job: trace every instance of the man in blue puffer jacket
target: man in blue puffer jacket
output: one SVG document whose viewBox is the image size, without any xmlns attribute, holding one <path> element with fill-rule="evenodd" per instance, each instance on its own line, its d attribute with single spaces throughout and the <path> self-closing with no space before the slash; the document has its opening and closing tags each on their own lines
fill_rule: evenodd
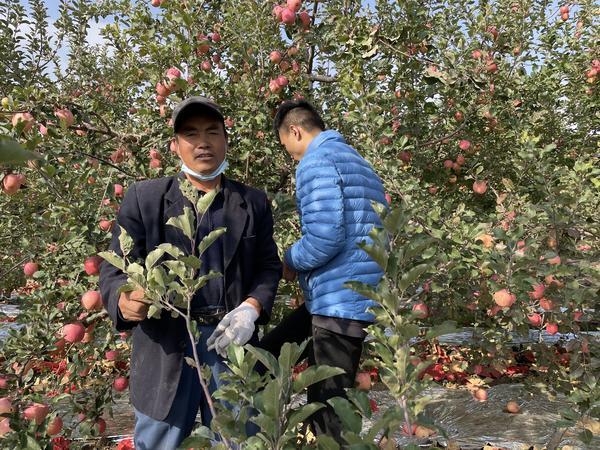
<svg viewBox="0 0 600 450">
<path fill-rule="evenodd" d="M 343 368 L 346 373 L 310 386 L 308 392 L 308 401 L 326 402 L 330 397 L 345 396 L 345 388 L 353 387 L 366 333 L 365 329 L 375 318 L 367 310 L 376 303 L 343 286 L 348 280 L 360 281 L 374 285 L 378 283 L 383 273 L 379 265 L 358 247 L 358 243 L 370 240 L 368 233 L 375 226 L 382 225 L 371 205 L 372 201 L 385 204 L 385 195 L 382 183 L 369 164 L 337 131 L 326 130 L 323 121 L 312 105 L 303 100 L 285 102 L 279 107 L 274 120 L 274 129 L 282 144 L 293 158 L 299 162 L 296 173 L 296 198 L 303 236 L 284 253 L 284 277 L 291 282 L 297 274 L 305 297 L 305 304 L 295 311 L 261 341 L 261 346 L 277 355 L 283 342 L 301 342 L 309 336 L 313 337 L 312 346 L 308 353 L 309 364 L 323 364 Z M 317 434 L 327 434 L 340 441 L 341 422 L 329 406 L 314 414 L 311 421 Z"/>
</svg>

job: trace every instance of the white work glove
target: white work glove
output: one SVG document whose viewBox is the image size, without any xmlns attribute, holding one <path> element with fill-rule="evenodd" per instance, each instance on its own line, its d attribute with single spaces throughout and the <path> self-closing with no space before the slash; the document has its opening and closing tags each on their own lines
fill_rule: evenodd
<svg viewBox="0 0 600 450">
<path fill-rule="evenodd" d="M 225 315 L 207 341 L 207 346 L 209 351 L 214 349 L 221 357 L 226 357 L 229 344 L 233 342 L 237 345 L 244 345 L 251 338 L 255 328 L 255 322 L 259 316 L 259 314 L 255 307 L 250 304 L 245 302 Z"/>
</svg>

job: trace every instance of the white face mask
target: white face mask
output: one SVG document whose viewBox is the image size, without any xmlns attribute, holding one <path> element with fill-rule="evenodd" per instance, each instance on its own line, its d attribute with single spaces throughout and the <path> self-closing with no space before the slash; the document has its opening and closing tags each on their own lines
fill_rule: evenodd
<svg viewBox="0 0 600 450">
<path fill-rule="evenodd" d="M 201 174 L 194 171 L 190 168 L 182 161 L 181 168 L 182 171 L 197 179 L 201 181 L 211 181 L 215 179 L 220 175 L 225 172 L 229 165 L 227 159 L 224 159 L 222 163 L 210 174 L 206 175 Z"/>
</svg>

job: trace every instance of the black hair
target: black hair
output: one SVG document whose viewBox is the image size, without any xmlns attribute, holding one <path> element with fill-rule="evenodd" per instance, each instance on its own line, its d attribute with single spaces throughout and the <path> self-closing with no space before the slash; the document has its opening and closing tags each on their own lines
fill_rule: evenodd
<svg viewBox="0 0 600 450">
<path fill-rule="evenodd" d="M 309 131 L 316 129 L 325 130 L 325 125 L 320 115 L 314 107 L 314 106 L 305 100 L 287 100 L 280 105 L 275 114 L 273 128 L 276 136 L 278 136 L 279 130 L 283 127 L 288 127 L 292 125 L 300 126 Z"/>
</svg>

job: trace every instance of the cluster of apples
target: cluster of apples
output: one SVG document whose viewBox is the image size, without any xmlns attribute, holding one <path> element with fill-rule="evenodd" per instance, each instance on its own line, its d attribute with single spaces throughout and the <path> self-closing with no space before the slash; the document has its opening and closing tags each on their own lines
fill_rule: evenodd
<svg viewBox="0 0 600 450">
<path fill-rule="evenodd" d="M 273 7 L 273 14 L 274 18 L 285 25 L 291 25 L 295 24 L 298 18 L 303 29 L 308 30 L 311 24 L 311 18 L 306 10 L 299 11 L 302 5 L 302 0 L 287 0 L 286 4 L 278 4 Z"/>
</svg>

